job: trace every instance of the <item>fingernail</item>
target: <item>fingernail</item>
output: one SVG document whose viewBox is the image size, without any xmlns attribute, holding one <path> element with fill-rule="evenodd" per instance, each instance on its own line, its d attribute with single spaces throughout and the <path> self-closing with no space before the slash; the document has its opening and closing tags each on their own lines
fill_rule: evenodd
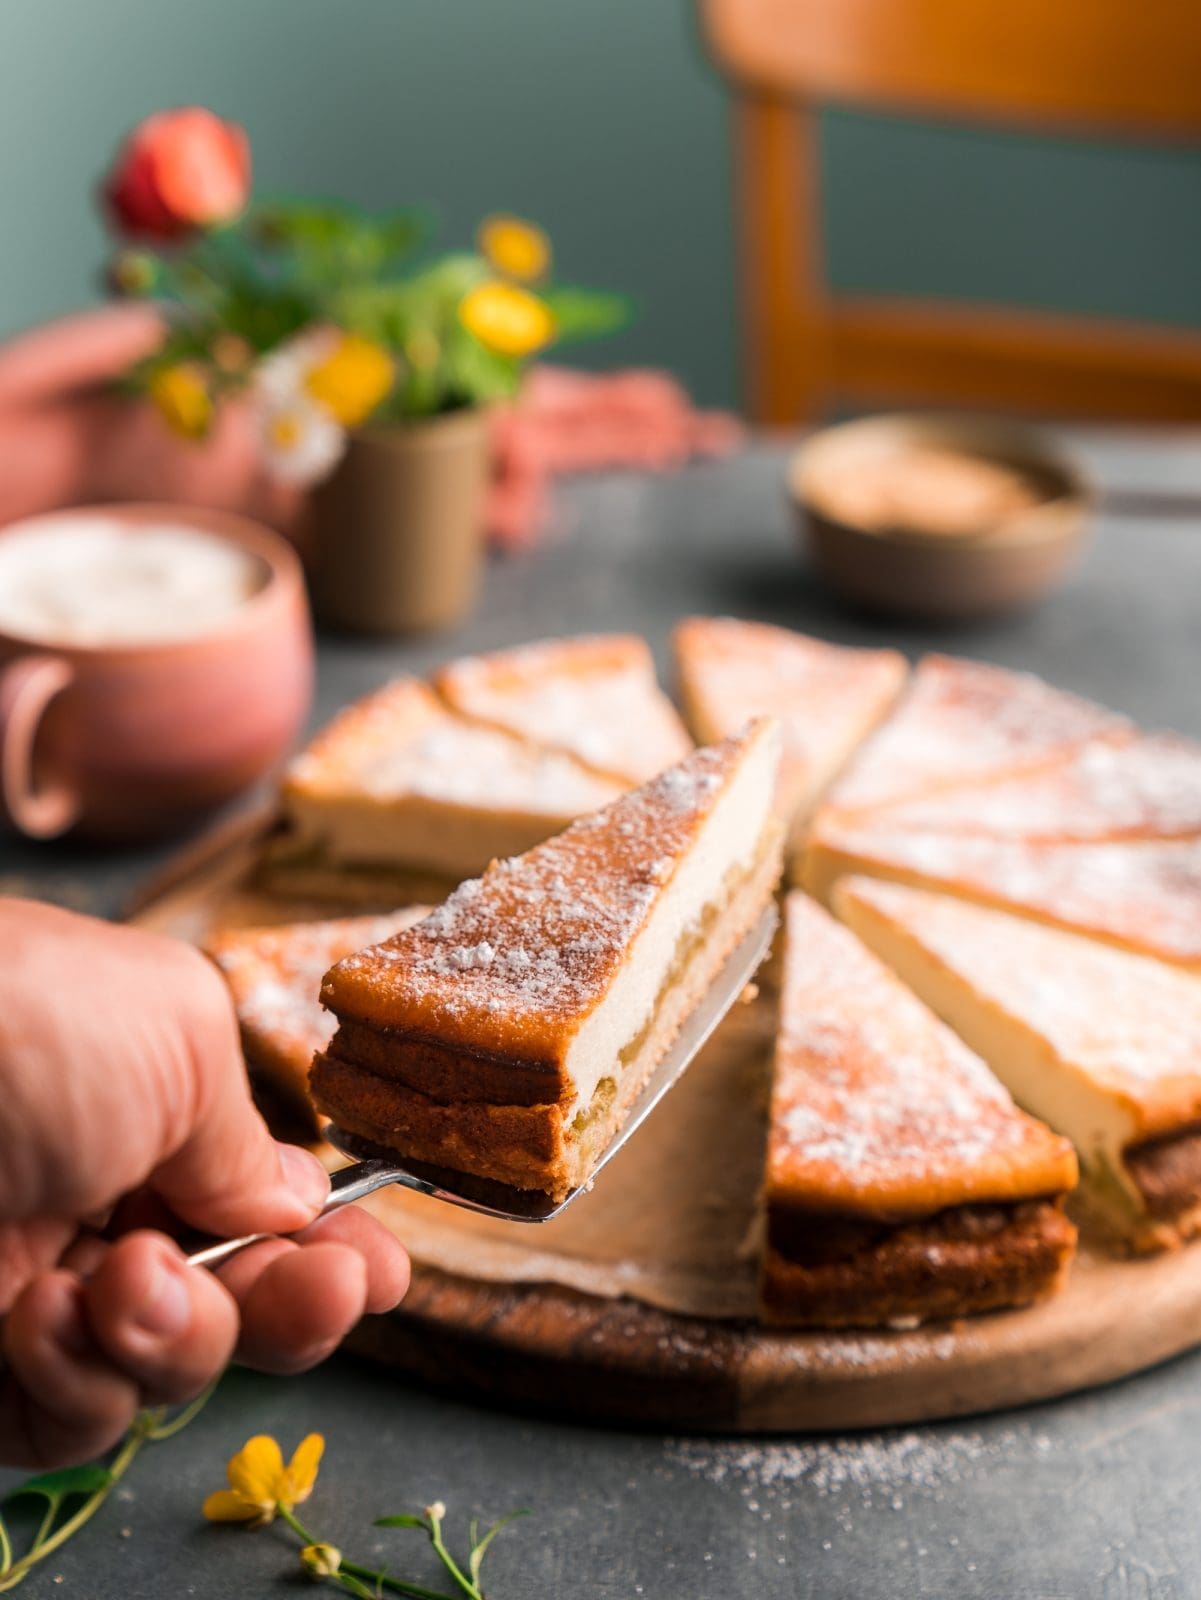
<svg viewBox="0 0 1201 1600">
<path fill-rule="evenodd" d="M 328 1175 L 316 1157 L 299 1147 L 291 1145 L 279 1145 L 279 1161 L 284 1184 L 298 1198 L 314 1210 L 319 1209 L 328 1195 L 330 1183 Z"/>
<path fill-rule="evenodd" d="M 146 1332 L 162 1339 L 172 1339 L 183 1333 L 191 1319 L 192 1309 L 190 1292 L 184 1277 L 185 1267 L 163 1257 L 156 1264 L 145 1301 L 138 1309 L 136 1319 L 139 1326 Z"/>
</svg>

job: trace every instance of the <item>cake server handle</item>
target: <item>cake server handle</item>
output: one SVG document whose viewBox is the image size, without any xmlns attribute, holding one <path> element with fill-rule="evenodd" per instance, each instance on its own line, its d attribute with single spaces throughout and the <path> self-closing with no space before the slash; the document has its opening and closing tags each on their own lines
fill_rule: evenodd
<svg viewBox="0 0 1201 1600">
<path fill-rule="evenodd" d="M 354 1162 L 332 1174 L 330 1192 L 318 1216 L 325 1216 L 397 1180 L 399 1174 L 396 1166 L 382 1159 L 367 1159 Z M 236 1238 L 214 1241 L 187 1254 L 187 1263 L 193 1266 L 216 1267 L 251 1245 L 280 1236 L 269 1233 L 256 1233 Z"/>
</svg>

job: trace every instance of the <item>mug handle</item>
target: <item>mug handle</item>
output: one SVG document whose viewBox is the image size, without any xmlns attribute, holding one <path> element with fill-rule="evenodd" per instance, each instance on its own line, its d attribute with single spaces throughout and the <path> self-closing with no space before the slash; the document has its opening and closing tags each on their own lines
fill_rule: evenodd
<svg viewBox="0 0 1201 1600">
<path fill-rule="evenodd" d="M 53 699 L 70 685 L 75 675 L 73 666 L 62 656 L 41 654 L 21 657 L 0 668 L 0 809 L 17 829 L 31 838 L 50 838 L 65 832 L 79 817 L 81 806 L 79 795 L 62 779 L 43 784 L 36 783 L 34 757 L 37 734 L 44 713 Z"/>
</svg>

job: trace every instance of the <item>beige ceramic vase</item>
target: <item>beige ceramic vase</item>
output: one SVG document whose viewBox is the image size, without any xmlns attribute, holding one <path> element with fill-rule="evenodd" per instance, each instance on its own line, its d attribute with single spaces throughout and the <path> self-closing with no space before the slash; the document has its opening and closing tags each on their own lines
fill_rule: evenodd
<svg viewBox="0 0 1201 1600">
<path fill-rule="evenodd" d="M 484 504 L 489 465 L 488 413 L 478 407 L 417 423 L 364 429 L 351 436 L 345 456 L 331 477 L 314 492 L 312 503 L 311 594 L 318 619 L 334 627 L 378 634 L 398 634 L 452 626 L 467 614 L 476 598 L 482 565 Z"/>
</svg>

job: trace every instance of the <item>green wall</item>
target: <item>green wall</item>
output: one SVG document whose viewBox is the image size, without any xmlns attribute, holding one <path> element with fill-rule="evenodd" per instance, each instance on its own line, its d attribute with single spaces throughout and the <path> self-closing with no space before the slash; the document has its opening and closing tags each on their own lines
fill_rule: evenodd
<svg viewBox="0 0 1201 1600">
<path fill-rule="evenodd" d="M 262 189 L 324 191 L 372 204 L 414 199 L 438 202 L 449 242 L 464 241 L 480 213 L 503 206 L 542 220 L 555 236 L 564 275 L 627 288 L 644 308 L 638 325 L 592 357 L 671 365 L 708 401 L 733 399 L 736 359 L 724 93 L 702 57 L 684 0 L 0 0 L 0 333 L 95 298 L 104 238 L 89 197 L 121 131 L 160 105 L 200 101 L 247 125 Z M 983 296 L 1201 325 L 1201 155 L 1174 149 L 1127 151 L 917 126 L 835 112 L 826 119 L 827 238 L 834 279 L 846 285 Z"/>
</svg>

